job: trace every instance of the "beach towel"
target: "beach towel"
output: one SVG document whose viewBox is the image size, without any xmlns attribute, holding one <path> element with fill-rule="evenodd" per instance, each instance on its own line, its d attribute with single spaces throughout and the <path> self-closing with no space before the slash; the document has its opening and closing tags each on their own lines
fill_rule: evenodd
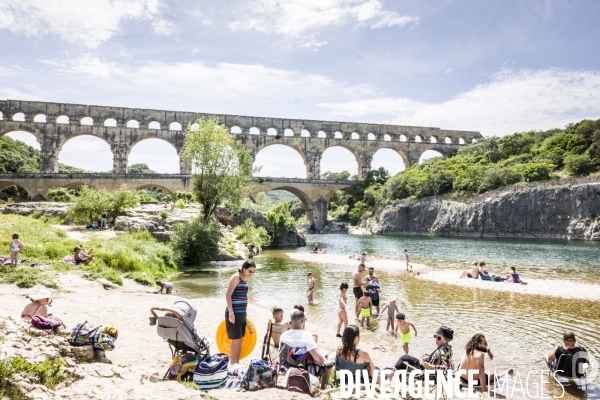
<svg viewBox="0 0 600 400">
<path fill-rule="evenodd" d="M 70 263 L 75 263 L 75 261 L 74 256 L 70 255 L 68 255 L 63 258 L 64 263 L 65 262 Z"/>
<path fill-rule="evenodd" d="M 4 265 L 12 263 L 11 262 L 9 257 L 0 257 L 0 265 Z M 17 264 L 21 264 L 22 262 L 22 260 L 18 259 L 17 260 Z"/>
</svg>

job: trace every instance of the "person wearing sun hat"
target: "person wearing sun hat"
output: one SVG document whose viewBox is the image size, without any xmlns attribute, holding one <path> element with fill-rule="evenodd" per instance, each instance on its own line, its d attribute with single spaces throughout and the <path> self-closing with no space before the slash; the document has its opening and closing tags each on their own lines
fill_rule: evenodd
<svg viewBox="0 0 600 400">
<path fill-rule="evenodd" d="M 41 289 L 37 294 L 33 294 L 29 295 L 31 303 L 27 304 L 24 309 L 22 313 L 21 318 L 25 320 L 30 321 L 33 316 L 47 316 L 48 312 L 47 305 L 51 303 L 52 294 L 49 290 L 45 289 Z"/>
<path fill-rule="evenodd" d="M 407 354 L 401 356 L 395 365 L 395 370 L 408 369 L 406 370 L 418 369 L 422 370 L 427 369 L 454 370 L 454 366 L 452 360 L 453 352 L 452 347 L 449 343 L 453 338 L 453 330 L 446 326 L 441 326 L 434 334 L 434 336 L 437 348 L 431 354 L 425 354 L 419 359 L 416 358 Z"/>
</svg>

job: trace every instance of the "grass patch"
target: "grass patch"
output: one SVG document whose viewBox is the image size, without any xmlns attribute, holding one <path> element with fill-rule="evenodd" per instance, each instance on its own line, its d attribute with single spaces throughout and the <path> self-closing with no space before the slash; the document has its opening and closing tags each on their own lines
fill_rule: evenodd
<svg viewBox="0 0 600 400">
<path fill-rule="evenodd" d="M 121 234 L 113 238 L 93 238 L 83 243 L 67 238 L 65 232 L 51 226 L 55 222 L 51 220 L 44 221 L 44 216 L 33 215 L 29 217 L 13 215 L 0 215 L 0 247 L 8 249 L 11 236 L 14 232 L 18 233 L 25 246 L 21 251 L 20 259 L 28 260 L 16 269 L 5 266 L 0 276 L 0 282 L 13 283 L 20 287 L 27 288 L 40 284 L 55 289 L 59 287 L 52 279 L 50 271 L 64 272 L 77 271 L 88 272 L 87 278 L 92 280 L 103 278 L 119 285 L 123 285 L 123 277 L 133 279 L 142 284 L 151 285 L 157 280 L 162 279 L 177 271 L 172 249 L 168 245 L 158 242 L 148 231 Z M 62 262 L 64 256 L 73 255 L 74 246 L 81 246 L 87 254 L 96 254 L 96 259 L 87 266 Z M 43 271 L 29 267 L 32 262 L 49 266 Z"/>
<path fill-rule="evenodd" d="M 23 394 L 19 387 L 13 384 L 15 374 L 23 374 L 35 378 L 36 381 L 54 391 L 58 384 L 74 380 L 74 378 L 67 375 L 63 368 L 63 360 L 58 358 L 47 358 L 40 364 L 34 364 L 27 361 L 19 356 L 12 358 L 7 358 L 0 360 L 0 395 L 9 395 L 9 398 L 22 398 Z"/>
</svg>

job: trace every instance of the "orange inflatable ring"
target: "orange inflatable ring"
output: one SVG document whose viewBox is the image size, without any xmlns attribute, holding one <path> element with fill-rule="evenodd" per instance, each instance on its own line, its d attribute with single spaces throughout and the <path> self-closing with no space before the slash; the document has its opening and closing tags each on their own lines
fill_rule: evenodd
<svg viewBox="0 0 600 400">
<path fill-rule="evenodd" d="M 242 343 L 240 355 L 240 359 L 244 359 L 250 355 L 254 349 L 257 341 L 257 332 L 253 323 L 250 319 L 246 319 L 246 325 L 245 334 L 242 340 Z M 230 349 L 231 341 L 227 335 L 225 322 L 224 319 L 218 327 L 216 333 L 216 343 L 220 352 L 226 354 L 230 354 Z"/>
</svg>

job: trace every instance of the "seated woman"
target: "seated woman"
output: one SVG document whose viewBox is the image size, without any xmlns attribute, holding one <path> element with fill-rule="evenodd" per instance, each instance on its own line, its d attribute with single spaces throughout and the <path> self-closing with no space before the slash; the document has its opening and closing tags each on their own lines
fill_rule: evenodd
<svg viewBox="0 0 600 400">
<path fill-rule="evenodd" d="M 336 355 L 336 371 L 344 369 L 350 370 L 354 376 L 356 369 L 368 369 L 371 380 L 373 379 L 374 372 L 376 368 L 368 352 L 358 349 L 357 347 L 360 341 L 360 329 L 355 325 L 349 325 L 343 330 L 342 341 L 342 346 L 337 348 Z M 379 376 L 378 374 L 376 382 L 379 383 Z"/>
<path fill-rule="evenodd" d="M 441 326 L 434 335 L 435 341 L 437 347 L 432 353 L 423 355 L 420 359 L 407 354 L 401 356 L 394 366 L 396 370 L 407 369 L 409 374 L 412 369 L 426 369 L 453 370 L 454 367 L 452 361 L 453 352 L 452 347 L 449 343 L 453 338 L 453 330 L 446 326 Z"/>
<path fill-rule="evenodd" d="M 85 255 L 80 247 L 75 247 L 74 250 L 74 256 L 75 264 L 77 265 L 82 264 L 87 265 L 94 259 L 95 255 L 93 254 L 89 256 Z"/>
<path fill-rule="evenodd" d="M 509 270 L 511 281 L 512 283 L 527 284 L 527 283 L 521 280 L 518 273 L 516 271 L 516 267 L 510 265 Z"/>
<path fill-rule="evenodd" d="M 47 305 L 51 303 L 51 295 L 50 291 L 46 289 L 41 289 L 37 294 L 33 294 L 29 296 L 31 303 L 26 305 L 22 312 L 21 318 L 27 321 L 31 321 L 33 316 L 48 316 L 48 312 Z"/>
</svg>

